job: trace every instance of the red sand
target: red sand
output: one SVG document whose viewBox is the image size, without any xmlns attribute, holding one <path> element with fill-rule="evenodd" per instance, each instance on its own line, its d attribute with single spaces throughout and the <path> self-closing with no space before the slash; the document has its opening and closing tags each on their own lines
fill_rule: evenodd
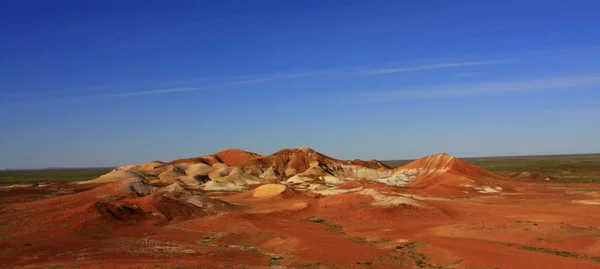
<svg viewBox="0 0 600 269">
<path fill-rule="evenodd" d="M 552 184 L 548 186 L 534 182 L 515 182 L 460 161 L 443 156 L 440 160 L 422 160 L 407 165 L 403 169 L 445 170 L 441 173 L 423 173 L 420 180 L 428 182 L 422 190 L 413 186 L 397 187 L 358 180 L 348 182 L 346 187 L 373 188 L 380 192 L 406 196 L 413 195 L 419 205 L 377 206 L 373 197 L 356 193 L 338 194 L 324 197 L 287 189 L 256 197 L 252 192 L 231 194 L 202 192 L 202 208 L 192 207 L 178 200 L 156 195 L 140 196 L 124 192 L 114 183 L 87 190 L 75 184 L 55 183 L 53 190 L 75 189 L 76 193 L 49 198 L 39 197 L 41 188 L 0 189 L 0 263 L 3 268 L 43 268 L 53 266 L 57 268 L 269 268 L 567 268 L 571 269 L 600 268 L 600 217 L 597 213 L 600 206 L 592 202 L 600 200 L 593 184 Z M 232 151 L 218 158 L 230 163 L 257 160 L 290 163 L 299 168 L 308 160 L 331 161 L 329 157 L 287 151 L 267 157 L 252 157 Z M 513 191 L 475 196 L 460 195 L 462 190 L 455 185 L 463 178 L 481 180 L 493 179 Z M 118 201 L 112 196 L 123 196 Z"/>
<path fill-rule="evenodd" d="M 304 267 L 326 268 L 335 265 L 345 268 L 361 268 L 358 263 L 371 263 L 371 268 L 418 268 L 418 264 L 438 265 L 447 268 L 598 268 L 599 263 L 590 257 L 600 256 L 600 217 L 596 214 L 597 206 L 572 204 L 571 199 L 587 199 L 592 197 L 572 197 L 559 193 L 547 193 L 538 186 L 528 186 L 526 195 L 513 197 L 502 195 L 467 199 L 421 200 L 428 208 L 401 207 L 382 208 L 371 206 L 373 199 L 368 196 L 353 194 L 339 194 L 318 199 L 301 195 L 252 202 L 247 206 L 206 217 L 198 216 L 189 220 L 158 224 L 143 213 L 153 206 L 146 197 L 127 199 L 118 203 L 107 202 L 93 203 L 87 200 L 87 192 L 20 204 L 10 204 L 3 206 L 0 216 L 0 227 L 3 237 L 0 243 L 0 260 L 6 269 L 27 265 L 96 268 L 168 268 L 179 266 L 213 268 L 235 267 L 264 268 L 271 264 L 272 255 L 281 255 L 281 264 L 291 268 Z M 275 210 L 267 214 L 244 213 L 261 207 L 270 208 L 299 201 L 311 204 L 304 210 Z M 580 257 L 565 257 L 519 247 L 554 249 L 574 253 Z M 99 213 L 98 204 L 104 209 L 113 205 L 112 212 L 123 212 L 118 217 Z M 564 192 L 573 188 L 566 185 L 555 185 Z M 120 211 L 115 208 L 116 204 L 126 205 Z M 10 192 L 3 195 L 2 199 L 11 198 Z M 314 221 L 300 221 L 314 216 Z M 579 186 L 575 189 L 589 188 L 592 186 Z M 405 242 L 417 242 L 411 246 Z"/>
</svg>

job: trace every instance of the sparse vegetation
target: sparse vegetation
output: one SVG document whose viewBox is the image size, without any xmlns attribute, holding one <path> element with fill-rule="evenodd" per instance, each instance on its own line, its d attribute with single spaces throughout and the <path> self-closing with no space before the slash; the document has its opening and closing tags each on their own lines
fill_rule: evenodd
<svg viewBox="0 0 600 269">
<path fill-rule="evenodd" d="M 464 260 L 461 259 L 457 260 L 451 263 L 450 265 L 457 265 L 463 262 L 463 261 Z"/>
<path fill-rule="evenodd" d="M 349 238 L 350 241 L 358 243 L 364 243 L 374 245 L 383 243 L 391 241 L 391 239 L 387 238 L 381 238 L 374 240 L 368 241 L 365 237 L 355 236 L 357 237 L 353 237 Z"/>
<path fill-rule="evenodd" d="M 70 169 L 64 168 L 66 169 L 51 169 L 29 170 L 8 170 L 0 171 L 0 185 L 7 185 L 23 183 L 29 183 L 45 181 L 75 181 L 88 180 L 96 178 L 111 171 L 113 168 L 84 168 Z"/>
<path fill-rule="evenodd" d="M 400 245 L 396 246 L 394 250 L 399 251 L 413 260 L 415 264 L 418 268 L 435 269 L 440 269 L 444 268 L 430 263 L 429 264 L 430 258 L 423 253 L 421 253 L 415 249 L 427 246 L 427 242 L 410 242 Z"/>
<path fill-rule="evenodd" d="M 345 234 L 343 231 L 343 227 L 339 226 L 340 225 L 332 224 L 327 222 L 323 219 L 318 218 L 315 216 L 311 216 L 311 217 L 303 219 L 300 220 L 303 222 L 312 222 L 322 224 L 326 226 L 328 228 L 336 231 L 341 234 Z"/>
<path fill-rule="evenodd" d="M 331 264 L 320 262 L 317 262 L 313 263 L 303 263 L 289 267 L 292 268 L 310 268 L 329 269 L 339 269 L 342 267 L 332 264 Z M 353 268 L 357 268 L 355 267 L 350 267 Z"/>
<path fill-rule="evenodd" d="M 203 244 L 207 244 L 213 241 L 214 240 L 224 236 L 230 235 L 232 233 L 217 233 L 210 236 L 206 237 L 203 238 L 202 241 Z"/>
<path fill-rule="evenodd" d="M 517 246 L 517 248 L 530 251 L 542 252 L 545 253 L 560 256 L 574 258 L 581 258 L 585 256 L 577 253 L 552 249 L 538 247 L 524 246 Z"/>
<path fill-rule="evenodd" d="M 379 244 L 391 241 L 391 239 L 382 237 L 383 238 L 381 238 L 374 240 L 370 241 L 371 244 Z"/>
<path fill-rule="evenodd" d="M 302 268 L 306 268 L 319 267 L 323 265 L 321 262 L 316 262 L 318 263 L 307 263 L 299 264 L 298 267 Z"/>
<path fill-rule="evenodd" d="M 325 223 L 325 220 L 318 218 L 314 216 L 309 217 L 304 219 L 301 219 L 301 221 L 306 222 L 323 223 Z"/>
<path fill-rule="evenodd" d="M 414 260 L 415 264 L 420 268 L 425 268 L 427 263 L 425 262 L 429 260 L 429 258 L 428 257 L 421 253 L 413 251 L 407 251 L 409 252 L 405 253 L 407 256 Z"/>
<path fill-rule="evenodd" d="M 389 269 L 390 268 L 408 268 L 410 264 L 410 260 L 409 259 L 405 259 L 395 256 L 378 256 L 380 257 L 376 257 L 374 263 L 378 265 L 387 265 Z"/>
<path fill-rule="evenodd" d="M 600 257 L 596 256 L 587 256 L 589 255 L 573 252 L 568 252 L 570 251 L 552 249 L 548 248 L 528 246 L 522 245 L 512 244 L 508 243 L 507 246 L 515 247 L 519 249 L 544 253 L 559 256 L 571 258 L 585 259 L 589 259 L 593 260 L 597 262 L 600 262 Z"/>
<path fill-rule="evenodd" d="M 268 237 L 275 235 L 275 233 L 271 231 L 266 231 L 268 232 L 263 232 L 262 235 L 265 236 L 270 236 Z"/>
<path fill-rule="evenodd" d="M 348 239 L 351 241 L 357 243 L 369 243 L 369 242 L 366 238 L 362 237 L 358 237 L 359 236 L 355 237 L 352 237 Z"/>
<path fill-rule="evenodd" d="M 427 246 L 427 242 L 409 242 L 401 245 L 396 246 L 395 248 L 398 249 L 413 249 Z"/>
<path fill-rule="evenodd" d="M 548 239 L 540 237 L 535 237 L 533 238 L 538 241 L 552 242 L 553 243 L 562 242 L 565 240 L 556 240 Z"/>
<path fill-rule="evenodd" d="M 259 249 L 249 246 L 243 246 L 243 249 L 248 251 L 255 252 L 259 252 Z"/>
<path fill-rule="evenodd" d="M 273 256 L 270 261 L 269 267 L 279 267 L 281 264 L 281 260 L 283 260 L 283 256 Z"/>
<path fill-rule="evenodd" d="M 60 269 L 64 268 L 63 266 L 59 265 L 52 265 L 50 266 L 44 267 L 44 269 Z"/>
</svg>

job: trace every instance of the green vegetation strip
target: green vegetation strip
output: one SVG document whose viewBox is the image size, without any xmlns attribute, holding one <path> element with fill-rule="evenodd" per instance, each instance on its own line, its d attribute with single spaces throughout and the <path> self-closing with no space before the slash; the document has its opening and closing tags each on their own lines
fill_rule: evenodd
<svg viewBox="0 0 600 269">
<path fill-rule="evenodd" d="M 524 250 L 544 253 L 559 256 L 571 258 L 586 259 L 590 259 L 600 263 L 600 257 L 596 256 L 589 256 L 585 254 L 583 254 L 561 250 L 552 249 L 540 247 L 536 247 L 521 245 L 506 243 L 504 245 L 518 248 Z"/>
<path fill-rule="evenodd" d="M 73 169 L 51 169 L 29 170 L 8 170 L 0 171 L 0 185 L 9 185 L 23 183 L 29 183 L 47 181 L 77 181 L 90 180 L 98 177 L 111 171 L 112 168 L 75 168 Z"/>
</svg>

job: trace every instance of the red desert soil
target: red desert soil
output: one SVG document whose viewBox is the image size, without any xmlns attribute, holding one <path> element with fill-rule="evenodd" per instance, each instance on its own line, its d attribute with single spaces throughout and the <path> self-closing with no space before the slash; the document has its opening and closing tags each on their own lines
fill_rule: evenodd
<svg viewBox="0 0 600 269">
<path fill-rule="evenodd" d="M 553 183 L 549 186 L 538 182 L 518 182 L 469 164 L 445 154 L 437 154 L 421 159 L 395 170 L 415 173 L 407 186 L 393 186 L 367 180 L 355 179 L 338 185 L 339 194 L 322 195 L 280 184 L 258 184 L 247 191 L 203 191 L 177 184 L 155 188 L 137 179 L 128 179 L 97 186 L 55 182 L 45 187 L 0 188 L 0 263 L 2 268 L 488 268 L 600 268 L 600 194 L 596 191 L 597 185 Z M 281 165 L 301 169 L 313 161 L 352 164 L 382 169 L 377 162 L 341 161 L 304 149 L 280 152 L 266 157 L 238 150 L 226 151 L 211 155 L 230 166 L 242 166 L 257 162 L 266 165 Z M 473 182 L 503 188 L 497 192 L 467 193 L 464 184 Z M 172 163 L 203 162 L 208 158 L 201 157 Z"/>
</svg>

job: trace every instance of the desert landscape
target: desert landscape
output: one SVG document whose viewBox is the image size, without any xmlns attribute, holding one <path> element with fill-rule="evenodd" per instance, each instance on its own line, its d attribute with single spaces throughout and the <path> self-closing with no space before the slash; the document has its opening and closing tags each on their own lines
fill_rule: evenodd
<svg viewBox="0 0 600 269">
<path fill-rule="evenodd" d="M 310 148 L 283 149 L 266 157 L 236 148 L 201 157 L 127 165 L 111 169 L 24 171 L 2 171 L 0 175 L 0 260 L 3 268 L 335 268 L 600 268 L 600 217 L 597 213 L 600 205 L 600 156 L 590 155 L 477 158 L 463 160 L 444 153 L 435 154 L 411 161 L 341 160 L 324 155 Z"/>
<path fill-rule="evenodd" d="M 254 1 L 194 0 L 180 1 L 35 0 L 0 2 L 0 269 L 390 269 L 600 269 L 600 1 L 432 1 L 350 0 Z"/>
</svg>

